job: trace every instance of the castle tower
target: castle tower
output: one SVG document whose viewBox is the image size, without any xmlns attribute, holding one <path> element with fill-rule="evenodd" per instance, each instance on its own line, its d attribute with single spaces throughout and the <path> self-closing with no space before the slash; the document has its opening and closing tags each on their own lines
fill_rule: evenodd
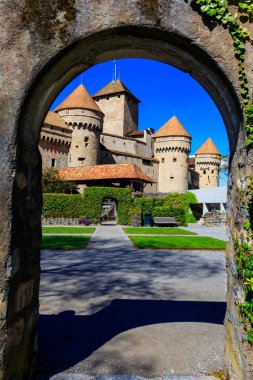
<svg viewBox="0 0 253 380">
<path fill-rule="evenodd" d="M 100 137 L 103 127 L 103 113 L 89 94 L 84 86 L 80 84 L 55 110 L 60 115 L 67 125 L 71 126 L 73 130 L 72 136 L 72 140 L 69 152 L 69 160 L 68 165 L 69 167 L 92 166 L 99 164 L 100 146 Z"/>
<path fill-rule="evenodd" d="M 121 136 L 126 136 L 130 133 L 138 130 L 138 105 L 140 101 L 135 97 L 127 87 L 123 84 L 121 80 L 115 80 L 108 84 L 94 95 L 93 94 L 93 98 L 105 115 L 103 129 L 103 133 Z"/>
<path fill-rule="evenodd" d="M 206 188 L 211 188 L 219 186 L 219 170 L 221 162 L 221 155 L 217 148 L 211 139 L 212 138 L 208 138 L 203 145 L 199 148 L 195 154 L 195 170 L 199 175 L 199 189 Z"/>
<path fill-rule="evenodd" d="M 188 158 L 191 147 L 191 137 L 176 117 L 174 116 L 157 131 L 152 137 L 154 140 L 154 157 L 159 159 L 159 192 L 166 193 L 174 193 L 172 192 L 186 193 L 188 186 Z"/>
</svg>

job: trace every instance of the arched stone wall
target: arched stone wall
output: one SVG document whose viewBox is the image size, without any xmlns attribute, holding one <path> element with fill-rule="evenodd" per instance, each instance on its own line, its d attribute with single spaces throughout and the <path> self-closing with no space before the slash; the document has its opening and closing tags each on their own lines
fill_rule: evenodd
<svg viewBox="0 0 253 380">
<path fill-rule="evenodd" d="M 41 160 L 38 148 L 39 135 L 42 122 L 52 101 L 59 92 L 73 77 L 97 63 L 121 57 L 138 57 L 154 59 L 170 64 L 190 74 L 206 89 L 219 108 L 227 129 L 231 153 L 233 157 L 229 185 L 229 207 L 228 212 L 230 231 L 241 229 L 243 222 L 240 212 L 240 189 L 245 177 L 253 174 L 250 152 L 246 152 L 237 62 L 235 58 L 231 36 L 222 26 L 212 26 L 192 8 L 189 1 L 175 0 L 117 0 L 86 0 L 40 1 L 18 0 L 14 2 L 0 2 L 1 49 L 0 64 L 0 102 L 1 106 L 0 121 L 0 213 L 1 217 L 0 246 L 1 332 L 0 379 L 28 380 L 32 375 L 36 345 L 36 325 L 38 316 L 39 262 L 41 191 L 40 185 L 41 173 Z M 233 274 L 233 246 L 230 242 L 228 250 L 228 310 L 226 324 L 226 358 L 232 379 L 252 379 L 247 353 L 243 344 L 238 312 L 235 303 L 240 285 Z M 252 92 L 253 76 L 250 70 L 253 56 L 251 46 L 247 45 L 245 64 L 249 86 Z"/>
</svg>

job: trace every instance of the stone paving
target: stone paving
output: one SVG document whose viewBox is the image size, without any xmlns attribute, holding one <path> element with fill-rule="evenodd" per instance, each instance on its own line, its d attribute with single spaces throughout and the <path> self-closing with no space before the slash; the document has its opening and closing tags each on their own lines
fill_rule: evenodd
<svg viewBox="0 0 253 380">
<path fill-rule="evenodd" d="M 225 261 L 224 252 L 159 250 L 139 250 L 133 247 L 129 239 L 119 226 L 99 226 L 84 251 L 42 251 L 42 272 L 40 302 L 39 351 L 39 372 L 38 379 L 66 380 L 109 379 L 165 378 L 172 379 L 194 379 L 190 376 L 202 376 L 215 373 L 223 369 L 224 334 L 223 325 L 225 310 Z"/>
</svg>

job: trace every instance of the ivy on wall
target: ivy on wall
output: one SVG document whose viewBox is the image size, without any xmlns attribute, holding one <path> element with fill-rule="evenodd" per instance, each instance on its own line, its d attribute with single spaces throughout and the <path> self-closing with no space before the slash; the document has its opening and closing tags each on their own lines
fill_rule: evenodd
<svg viewBox="0 0 253 380">
<path fill-rule="evenodd" d="M 246 27 L 240 24 L 238 14 L 244 17 L 244 21 L 253 22 L 253 7 L 252 0 L 191 0 L 191 3 L 196 5 L 201 12 L 209 18 L 211 22 L 223 25 L 229 32 L 233 40 L 234 51 L 238 64 L 239 77 L 241 89 L 241 93 L 246 121 L 247 142 L 246 143 L 247 147 L 251 147 L 253 143 L 253 112 L 252 97 L 251 99 L 248 85 L 248 81 L 245 70 L 245 46 L 247 41 L 253 45 L 252 37 Z M 229 6 L 237 6 L 237 12 L 229 12 Z"/>
<path fill-rule="evenodd" d="M 247 42 L 253 45 L 252 37 L 246 27 L 239 22 L 243 16 L 245 26 L 245 22 L 253 22 L 253 4 L 252 0 L 191 0 L 191 3 L 196 5 L 199 11 L 208 17 L 210 21 L 221 25 L 228 30 L 233 40 L 234 51 L 238 64 L 238 68 L 244 114 L 246 123 L 246 129 L 247 137 L 246 144 L 247 148 L 252 148 L 253 144 L 253 100 L 249 90 L 248 79 L 245 70 L 245 51 Z M 234 242 L 235 256 L 238 278 L 244 285 L 245 300 L 240 305 L 241 316 L 248 342 L 253 346 L 253 256 L 252 251 L 253 225 L 252 221 L 253 217 L 253 179 L 251 179 L 247 187 L 245 192 L 242 192 L 242 207 L 245 211 L 246 221 L 240 237 L 238 235 Z M 230 12 L 230 9 L 234 9 L 236 6 L 237 12 Z"/>
<path fill-rule="evenodd" d="M 240 236 L 237 237 L 234 242 L 235 256 L 238 278 L 244 284 L 245 300 L 239 305 L 241 313 L 242 320 L 246 334 L 248 343 L 253 344 L 253 257 L 252 250 L 253 224 L 253 178 L 248 178 L 249 182 L 245 190 L 241 192 L 242 211 L 245 219 L 244 228 Z"/>
</svg>

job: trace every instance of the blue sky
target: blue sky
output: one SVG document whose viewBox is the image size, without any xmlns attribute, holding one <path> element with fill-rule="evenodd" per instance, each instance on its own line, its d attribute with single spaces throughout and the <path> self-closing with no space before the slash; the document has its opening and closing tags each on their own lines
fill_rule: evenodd
<svg viewBox="0 0 253 380">
<path fill-rule="evenodd" d="M 217 108 L 208 94 L 198 83 L 187 74 L 171 66 L 155 61 L 143 59 L 118 59 L 117 66 L 120 71 L 120 78 L 124 83 L 135 95 L 141 102 L 139 108 L 139 130 L 151 127 L 156 131 L 168 120 L 175 115 L 185 127 L 192 137 L 192 155 L 201 146 L 208 137 L 211 137 L 222 155 L 229 154 L 228 140 L 226 130 L 223 121 Z M 111 81 L 114 64 L 112 60 L 105 63 L 99 64 L 93 67 L 82 74 L 82 82 L 89 92 L 92 95 Z M 59 103 L 81 83 L 81 74 L 66 86 L 58 96 L 50 109 L 54 109 Z"/>
</svg>

